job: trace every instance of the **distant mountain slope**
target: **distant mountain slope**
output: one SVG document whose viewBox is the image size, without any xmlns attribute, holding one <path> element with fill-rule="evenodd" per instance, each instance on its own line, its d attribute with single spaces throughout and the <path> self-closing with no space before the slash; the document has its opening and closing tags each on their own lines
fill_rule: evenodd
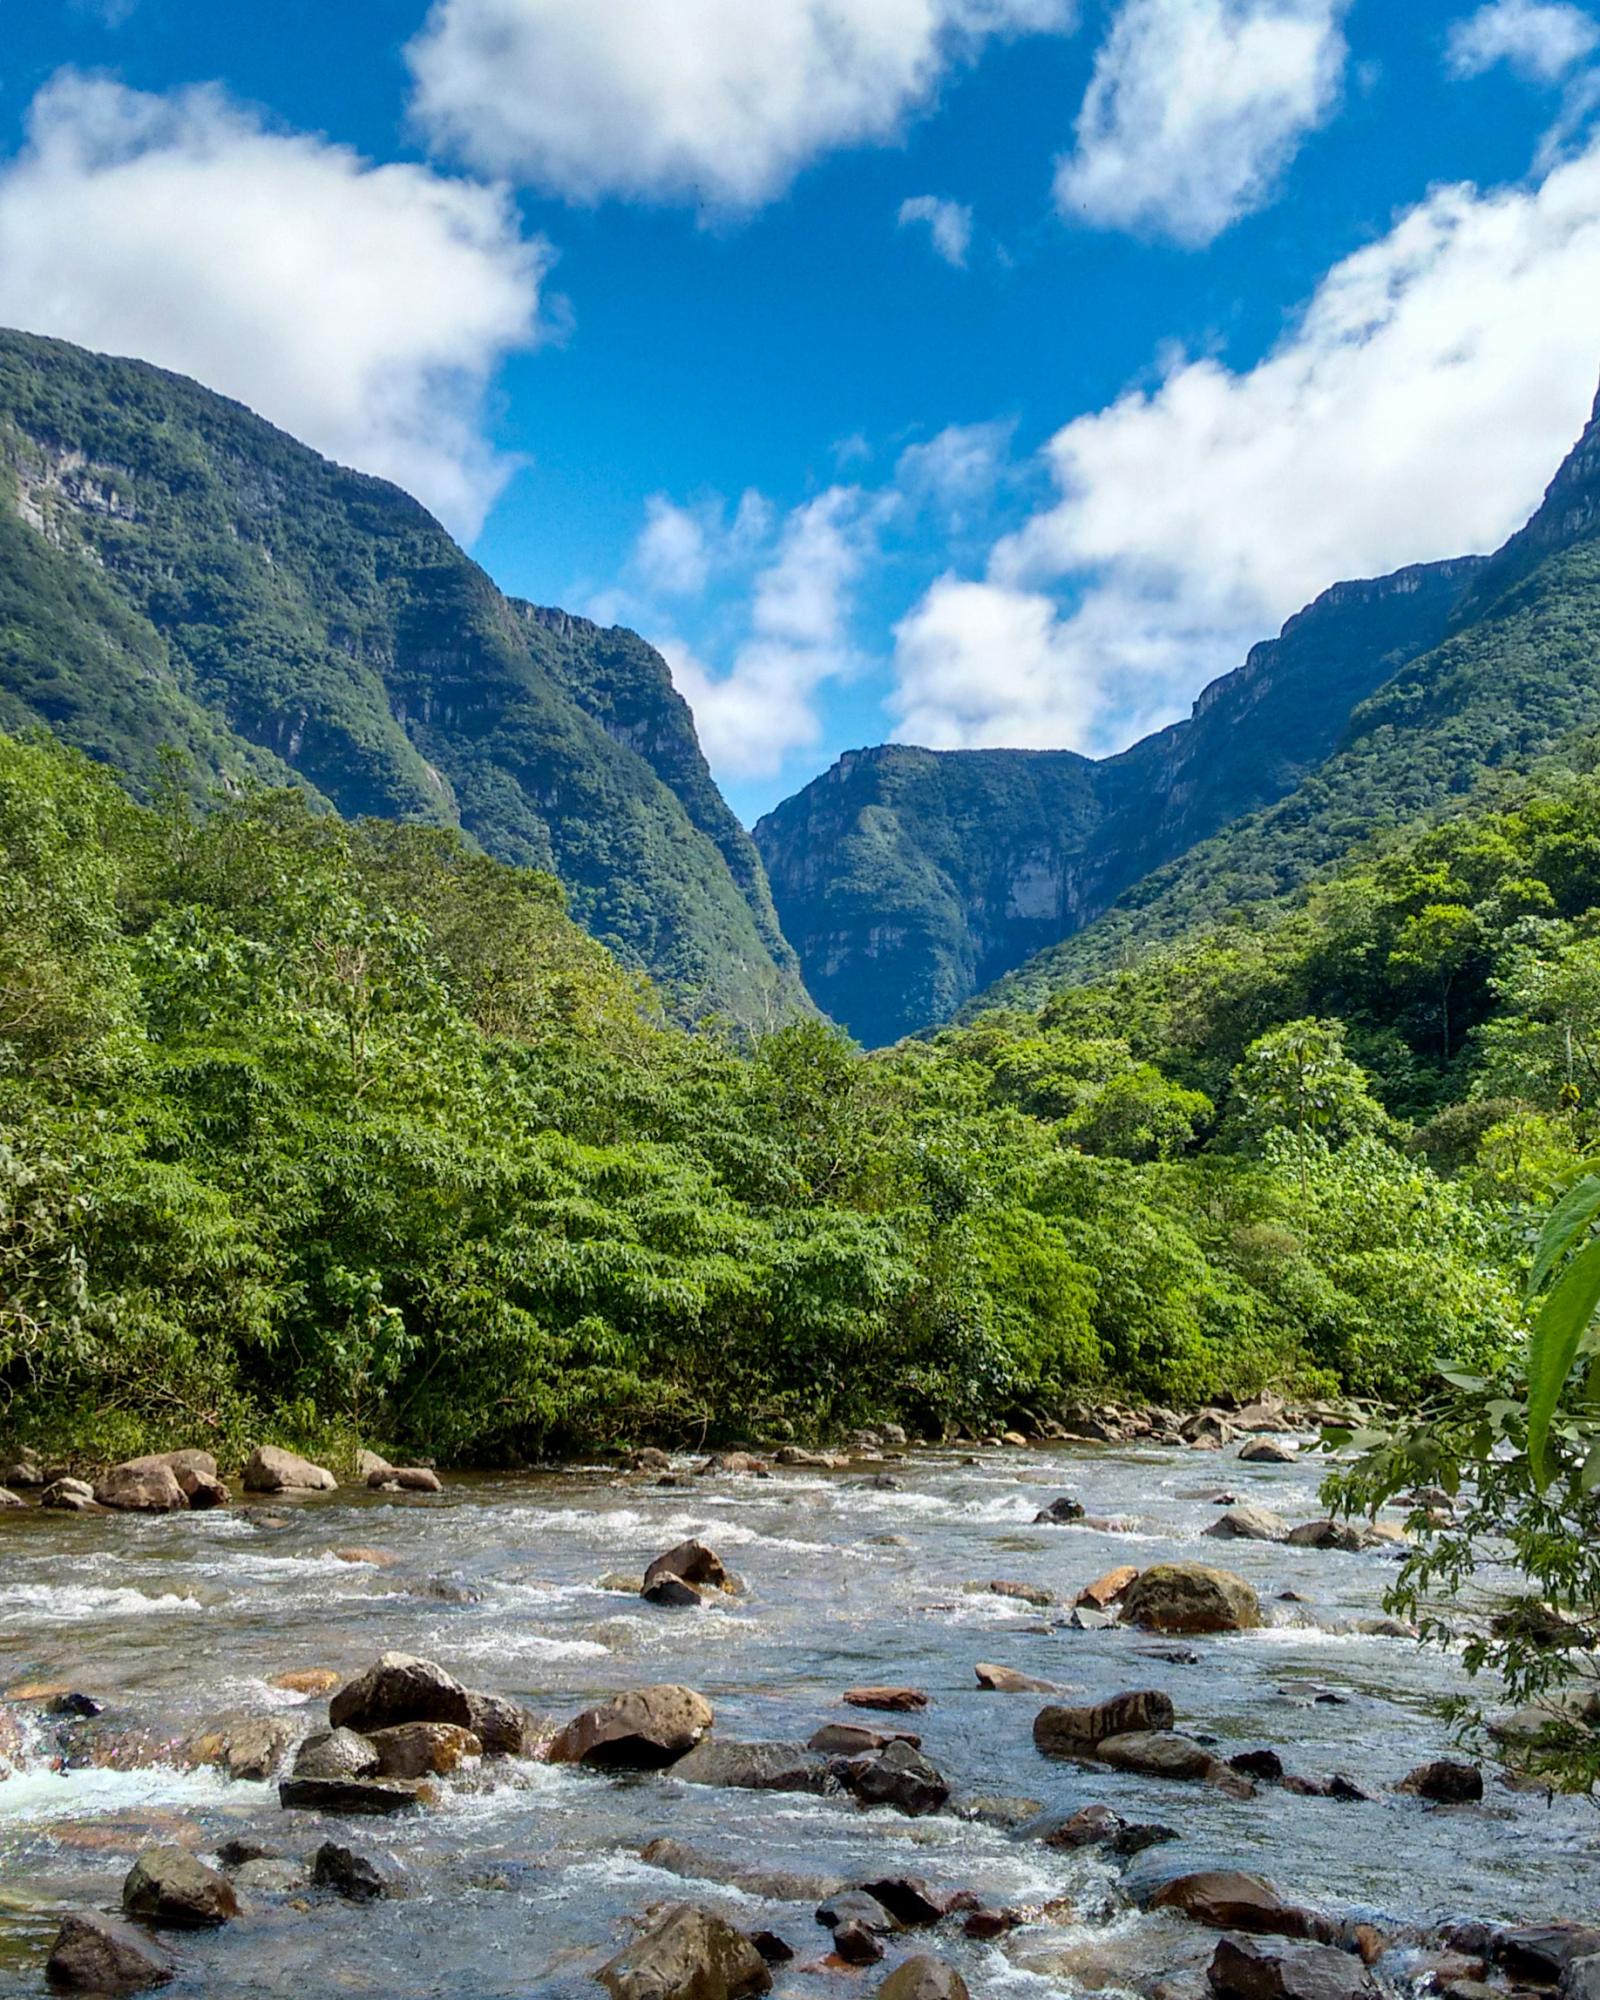
<svg viewBox="0 0 1600 2000">
<path fill-rule="evenodd" d="M 1600 724 L 1600 406 L 1529 523 L 1495 555 L 1476 565 L 1442 643 L 1408 663 L 1354 710 L 1334 754 L 1275 805 L 1234 824 L 1136 885 L 1095 925 L 1035 958 L 974 1003 L 1033 1004 L 1055 988 L 1103 971 L 1148 945 L 1293 890 L 1375 831 L 1443 810 L 1470 791 L 1485 771 L 1523 767 L 1556 748 L 1572 731 Z"/>
<path fill-rule="evenodd" d="M 136 790 L 149 791 L 165 744 L 185 752 L 208 778 L 299 782 L 341 812 L 459 825 L 495 856 L 554 870 L 583 926 L 662 980 L 685 1012 L 717 1006 L 749 1021 L 779 1018 L 805 1006 L 794 958 L 781 938 L 757 852 L 715 790 L 684 706 L 659 656 L 633 635 L 508 601 L 420 506 L 395 487 L 330 464 L 239 406 L 165 371 L 21 334 L 0 332 L 0 728 L 40 724 L 123 771 Z"/>
<path fill-rule="evenodd" d="M 1131 884 L 1233 820 L 1285 795 L 1335 747 L 1355 704 L 1440 638 L 1479 565 L 1470 558 L 1334 587 L 1200 695 L 1191 717 L 1100 763 L 1063 751 L 929 751 L 897 746 L 852 752 L 754 829 L 785 933 L 796 949 L 813 999 L 868 1044 L 881 1044 L 950 1017 L 972 994 L 1102 915 Z"/>
</svg>

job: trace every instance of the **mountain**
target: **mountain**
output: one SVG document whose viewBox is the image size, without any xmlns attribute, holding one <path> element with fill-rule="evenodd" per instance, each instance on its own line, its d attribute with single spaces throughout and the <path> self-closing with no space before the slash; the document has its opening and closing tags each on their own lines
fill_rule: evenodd
<svg viewBox="0 0 1600 2000">
<path fill-rule="evenodd" d="M 1228 827 L 1130 889 L 1100 921 L 1027 963 L 982 1000 L 1029 1005 L 1058 987 L 1100 972 L 1151 945 L 1295 890 L 1372 834 L 1454 808 L 1488 772 L 1523 770 L 1600 721 L 1600 403 L 1529 523 L 1495 554 L 1473 566 L 1442 642 L 1409 661 L 1351 713 L 1334 753 L 1277 803 Z"/>
<path fill-rule="evenodd" d="M 1289 793 L 1334 750 L 1355 706 L 1440 639 L 1481 566 L 1473 558 L 1407 569 L 1380 580 L 1336 585 L 1200 695 L 1190 717 L 1100 762 L 1065 751 L 933 751 L 893 745 L 849 753 L 754 829 L 785 933 L 797 951 L 812 998 L 871 1046 L 943 1020 L 1012 969 L 1095 922 L 1136 882 L 1219 829 Z"/>
<path fill-rule="evenodd" d="M 177 375 L 20 333 L 0 332 L 0 729 L 42 726 L 118 769 L 141 796 L 157 786 L 168 747 L 183 754 L 200 783 L 294 782 L 340 813 L 458 826 L 493 856 L 554 871 L 565 886 L 574 917 L 627 961 L 650 970 L 685 1014 L 717 1009 L 757 1023 L 805 1009 L 795 957 L 783 941 L 757 850 L 718 794 L 664 660 L 634 634 L 507 599 L 420 505 L 392 485 L 334 465 L 238 405 Z"/>
</svg>

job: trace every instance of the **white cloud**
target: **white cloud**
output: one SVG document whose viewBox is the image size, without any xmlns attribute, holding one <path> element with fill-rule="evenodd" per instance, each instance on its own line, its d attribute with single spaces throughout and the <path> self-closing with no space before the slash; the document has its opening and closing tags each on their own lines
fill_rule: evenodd
<svg viewBox="0 0 1600 2000">
<path fill-rule="evenodd" d="M 646 524 L 635 545 L 632 564 L 647 591 L 665 597 L 699 597 L 717 572 L 752 558 L 773 531 L 773 509 L 763 495 L 751 488 L 742 497 L 730 521 L 723 501 L 715 496 L 686 507 L 661 494 L 650 496 L 646 503 Z"/>
<path fill-rule="evenodd" d="M 1554 83 L 1600 47 L 1600 26 L 1590 14 L 1564 0 L 1493 0 L 1451 26 L 1445 59 L 1450 73 L 1459 78 L 1476 78 L 1503 62 L 1534 81 Z"/>
<path fill-rule="evenodd" d="M 1124 0 L 1095 66 L 1077 122 L 1075 150 L 1057 165 L 1055 199 L 1064 218 L 1169 238 L 1186 246 L 1203 246 L 1269 199 L 1304 137 L 1328 118 L 1337 103 L 1347 50 L 1339 22 L 1349 0 Z"/>
<path fill-rule="evenodd" d="M 1587 416 L 1600 357 L 1600 146 L 1532 185 L 1481 192 L 1468 185 L 1442 187 L 1326 276 L 1298 322 L 1257 366 L 1237 373 L 1213 359 L 1176 360 L 1161 383 L 1068 424 L 1047 447 L 1059 499 L 994 548 L 983 596 L 958 597 L 946 582 L 901 627 L 897 657 L 902 734 L 950 744 L 1042 739 L 1027 717 L 1036 701 L 1061 724 L 1054 740 L 1092 750 L 1112 747 L 1182 704 L 1331 582 L 1494 546 L 1524 520 Z M 1060 591 L 1063 607 L 1045 634 L 1037 629 L 1038 598 Z"/>
<path fill-rule="evenodd" d="M 909 198 L 902 202 L 898 211 L 898 223 L 902 228 L 914 224 L 927 224 L 935 253 L 955 268 L 965 268 L 973 234 L 973 212 L 970 207 L 945 198 L 925 195 Z"/>
<path fill-rule="evenodd" d="M 480 429 L 482 395 L 503 354 L 535 340 L 547 246 L 524 238 L 504 193 L 407 164 L 376 166 L 321 138 L 275 131 L 210 87 L 160 98 L 67 71 L 33 100 L 24 149 L 0 170 L 0 322 L 172 367 L 238 399 L 335 459 L 399 481 L 461 533 L 474 533 L 507 472 Z"/>
<path fill-rule="evenodd" d="M 664 10 L 658 0 L 436 0 L 424 28 L 407 51 L 415 82 L 414 114 L 431 137 L 474 165 L 587 201 L 614 195 L 704 202 L 713 207 L 743 209 L 777 196 L 810 160 L 839 147 L 894 139 L 908 114 L 930 100 L 942 76 L 995 34 L 1062 31 L 1072 26 L 1076 0 L 675 0 Z"/>
<path fill-rule="evenodd" d="M 885 503 L 856 487 L 838 486 L 790 511 L 767 558 L 752 578 L 747 628 L 725 672 L 718 673 L 686 642 L 671 636 L 658 640 L 678 688 L 692 706 L 705 752 L 719 773 L 742 777 L 772 774 L 793 751 L 815 744 L 822 731 L 814 700 L 823 683 L 854 671 L 857 661 L 850 637 L 854 586 L 872 548 Z"/>
</svg>

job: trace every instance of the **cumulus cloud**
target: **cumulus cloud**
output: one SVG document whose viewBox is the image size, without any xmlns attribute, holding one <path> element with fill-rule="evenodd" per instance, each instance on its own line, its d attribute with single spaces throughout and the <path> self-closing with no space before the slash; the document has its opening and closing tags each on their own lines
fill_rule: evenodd
<svg viewBox="0 0 1600 2000">
<path fill-rule="evenodd" d="M 1339 23 L 1349 0 L 1124 0 L 1094 67 L 1077 122 L 1075 149 L 1057 163 L 1054 198 L 1065 219 L 1159 236 L 1192 248 L 1207 245 L 1240 217 L 1266 204 L 1306 134 L 1327 120 L 1338 100 L 1347 49 Z"/>
<path fill-rule="evenodd" d="M 973 234 L 973 213 L 970 207 L 945 198 L 925 195 L 906 199 L 901 203 L 898 213 L 898 226 L 927 225 L 934 251 L 954 268 L 965 268 Z"/>
<path fill-rule="evenodd" d="M 1504 63 L 1530 79 L 1546 83 L 1556 82 L 1600 47 L 1600 26 L 1590 14 L 1564 0 L 1493 0 L 1452 25 L 1447 41 L 1446 60 L 1450 73 L 1459 78 L 1475 78 Z"/>
<path fill-rule="evenodd" d="M 545 244 L 525 239 L 505 193 L 407 164 L 378 166 L 320 138 L 276 131 L 211 87 L 159 97 L 67 71 L 46 86 L 31 105 L 25 147 L 0 170 L 0 322 L 166 365 L 236 398 L 334 458 L 400 482 L 463 534 L 474 534 L 507 473 L 481 429 L 482 394 L 503 355 L 537 338 L 540 285 L 550 259 Z"/>
<path fill-rule="evenodd" d="M 909 113 L 930 101 L 942 76 L 993 35 L 1064 31 L 1073 24 L 1074 0 L 710 0 L 611 0 L 438 0 L 409 50 L 416 118 L 433 140 L 475 166 L 588 201 L 615 194 L 746 209 L 780 194 L 808 161 L 837 148 L 893 139 Z"/>
<path fill-rule="evenodd" d="M 1026 711 L 1038 699 L 1060 723 L 1054 741 L 1099 751 L 1185 706 L 1201 686 L 1333 581 L 1495 546 L 1526 517 L 1587 415 L 1600 359 L 1600 146 L 1552 170 L 1540 184 L 1482 192 L 1469 185 L 1442 186 L 1397 221 L 1389 234 L 1332 268 L 1291 330 L 1257 366 L 1238 372 L 1211 358 L 1176 361 L 1160 383 L 1066 425 L 1046 449 L 1059 497 L 995 547 L 978 594 L 941 584 L 899 629 L 897 702 L 905 736 L 949 744 L 1041 739 Z M 1046 632 L 1038 629 L 1039 602 L 1048 595 L 1061 605 Z"/>
<path fill-rule="evenodd" d="M 755 551 L 771 531 L 772 507 L 758 491 L 750 490 L 744 494 L 730 522 L 722 499 L 713 496 L 691 506 L 680 505 L 664 494 L 653 495 L 646 501 L 646 522 L 634 549 L 633 566 L 645 588 L 658 597 L 699 597 L 717 572 Z"/>
<path fill-rule="evenodd" d="M 725 671 L 717 672 L 686 642 L 671 635 L 658 640 L 678 688 L 693 709 L 705 753 L 719 772 L 739 778 L 772 774 L 793 751 L 815 744 L 822 730 L 814 701 L 823 683 L 854 671 L 857 662 L 850 636 L 854 586 L 871 551 L 883 511 L 881 501 L 858 488 L 839 485 L 790 511 L 751 580 L 747 627 Z"/>
</svg>

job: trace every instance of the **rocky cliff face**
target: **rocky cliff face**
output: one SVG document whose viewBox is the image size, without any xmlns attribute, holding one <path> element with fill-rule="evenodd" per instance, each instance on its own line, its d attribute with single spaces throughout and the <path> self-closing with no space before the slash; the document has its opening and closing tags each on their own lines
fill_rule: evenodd
<svg viewBox="0 0 1600 2000">
<path fill-rule="evenodd" d="M 687 1014 L 713 1007 L 757 1023 L 805 1008 L 795 962 L 778 930 L 759 857 L 716 791 L 664 662 L 636 636 L 509 601 L 418 504 L 394 487 L 330 464 L 239 406 L 165 371 L 18 334 L 0 333 L 0 727 L 45 726 L 149 788 L 166 745 L 186 755 L 200 782 L 298 782 L 339 811 L 456 825 L 497 857 L 555 871 L 580 923 L 657 977 Z"/>
<path fill-rule="evenodd" d="M 1134 883 L 1221 827 L 1284 796 L 1332 751 L 1357 704 L 1440 638 L 1479 565 L 1471 558 L 1334 587 L 1199 697 L 1191 717 L 1099 763 L 1065 751 L 934 752 L 897 746 L 853 752 L 754 829 L 782 923 L 816 1002 L 872 1046 L 949 1018 L 972 994 L 1096 920 Z"/>
</svg>

